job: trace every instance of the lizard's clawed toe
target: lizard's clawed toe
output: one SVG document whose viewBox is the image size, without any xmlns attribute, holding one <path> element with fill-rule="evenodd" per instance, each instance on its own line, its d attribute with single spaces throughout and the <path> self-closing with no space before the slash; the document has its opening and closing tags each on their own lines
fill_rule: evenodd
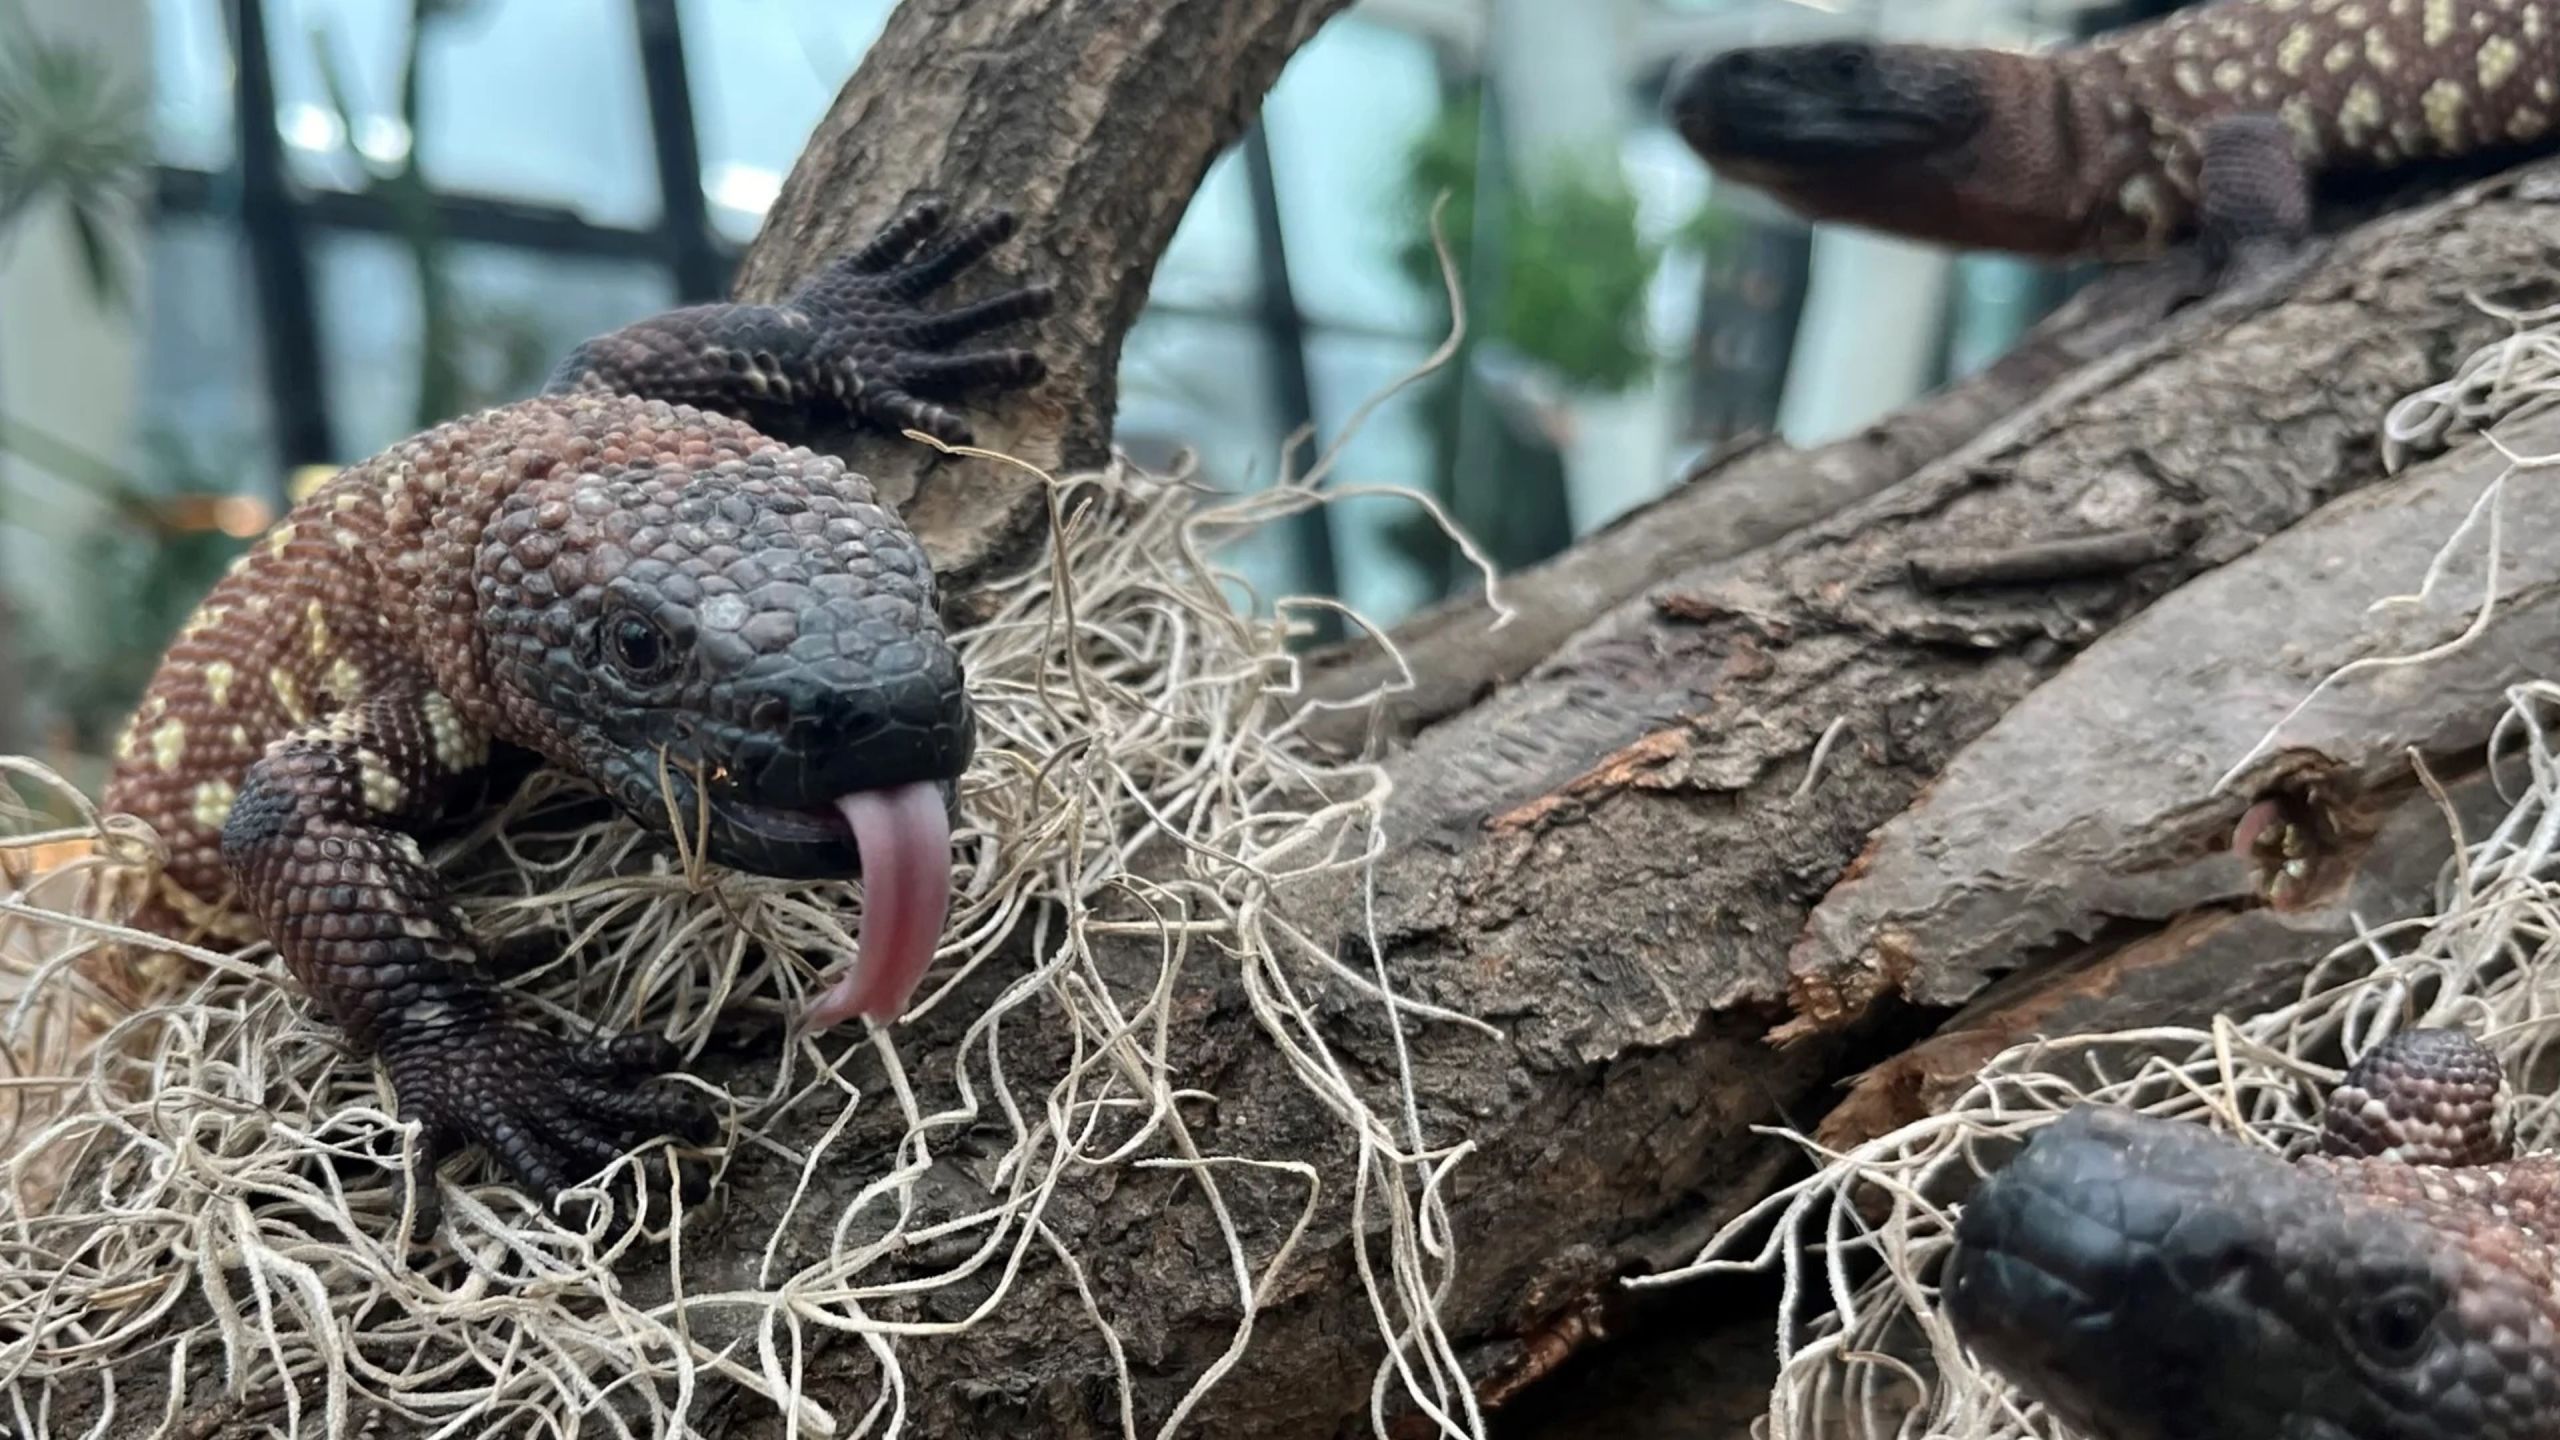
<svg viewBox="0 0 2560 1440">
<path fill-rule="evenodd" d="M 947 444 L 972 444 L 972 428 L 956 412 L 934 401 L 1028 388 L 1047 378 L 1048 367 L 1030 350 L 1015 347 L 953 354 L 948 348 L 997 327 L 1046 315 L 1054 308 L 1057 293 L 1047 284 L 1024 285 L 946 310 L 929 309 L 926 301 L 1016 232 L 1019 222 L 1011 211 L 993 210 L 961 222 L 921 252 L 946 218 L 940 203 L 928 200 L 897 216 L 870 241 L 813 276 L 783 306 L 813 335 L 809 364 L 853 413 L 890 431 L 919 430 Z"/>
<path fill-rule="evenodd" d="M 444 1157 L 467 1142 L 485 1146 L 508 1177 L 547 1201 L 594 1178 L 643 1142 L 670 1134 L 699 1145 L 718 1134 L 717 1115 L 699 1093 L 649 1082 L 675 1067 L 680 1057 L 663 1036 L 636 1034 L 576 1045 L 521 1025 L 494 1021 L 405 1039 L 383 1050 L 404 1115 L 423 1120 L 428 1134 L 410 1178 L 418 1211 L 417 1235 L 423 1240 L 440 1214 L 434 1170 Z M 705 1184 L 687 1187 L 687 1204 L 708 1191 Z"/>
</svg>

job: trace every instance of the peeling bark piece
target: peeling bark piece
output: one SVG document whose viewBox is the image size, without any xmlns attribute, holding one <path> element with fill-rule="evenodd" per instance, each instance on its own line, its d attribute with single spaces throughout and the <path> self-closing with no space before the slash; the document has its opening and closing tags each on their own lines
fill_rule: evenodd
<svg viewBox="0 0 2560 1440">
<path fill-rule="evenodd" d="M 1856 1022 L 1889 993 L 1929 1007 L 1963 1004 L 1995 977 L 2124 922 L 2162 924 L 2201 905 L 2263 903 L 2265 880 L 2287 906 L 2315 905 L 2363 860 L 2380 809 L 2413 785 L 2411 748 L 2466 766 L 2504 708 L 2504 689 L 2560 651 L 2560 512 L 2531 498 L 2527 479 L 2507 492 L 2496 617 L 2467 649 L 2413 666 L 2367 670 L 2340 680 L 2291 721 L 2285 714 L 2336 668 L 2362 658 L 2412 654 L 2455 639 L 2470 623 L 2484 585 L 2485 527 L 2477 527 L 2425 603 L 2371 606 L 2417 590 L 2433 557 L 2508 463 L 2489 445 L 2473 445 L 2329 505 L 2230 564 L 2198 577 L 2095 643 L 1959 753 L 1913 807 L 1877 830 L 1855 870 L 1816 907 L 1788 960 L 1794 1018 L 1775 1033 L 1781 1042 Z M 2277 874 L 2259 875 L 2230 846 L 2246 811 L 2276 800 Z M 2503 438 L 2526 454 L 2560 445 L 2560 417 L 2523 421 Z M 2277 743 L 2227 790 L 2214 782 L 2281 721 Z"/>
<path fill-rule="evenodd" d="M 2137 529 L 2045 540 L 1987 550 L 1931 551 L 1914 553 L 1907 562 L 1914 584 L 1930 590 L 1953 590 L 1976 587 L 2043 584 L 2116 575 L 2174 554 L 2186 541 L 2185 527 L 2175 526 L 2159 530 Z"/>
<path fill-rule="evenodd" d="M 2421 791 L 2403 795 L 2381 822 L 2347 881 L 2304 910 L 2206 908 L 2188 912 L 2124 943 L 2092 945 L 2065 959 L 2019 971 L 1991 983 L 1931 1036 L 1860 1074 L 1814 1133 L 1825 1146 L 1848 1149 L 1944 1109 L 1970 1084 L 1984 1062 L 2012 1046 L 2042 1037 L 2207 1024 L 2215 1014 L 2253 1012 L 2294 1000 L 2311 966 L 2358 933 L 2357 923 L 2428 912 L 2454 840 L 2436 798 Z M 2444 786 L 2464 835 L 2477 838 L 2511 806 L 2482 771 Z"/>
</svg>

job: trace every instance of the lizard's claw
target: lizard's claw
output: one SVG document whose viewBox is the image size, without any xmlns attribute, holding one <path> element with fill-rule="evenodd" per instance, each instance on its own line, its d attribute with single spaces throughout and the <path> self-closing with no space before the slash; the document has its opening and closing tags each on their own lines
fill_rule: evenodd
<svg viewBox="0 0 2560 1440">
<path fill-rule="evenodd" d="M 383 1045 L 383 1057 L 397 1093 L 403 1118 L 422 1121 L 423 1135 L 409 1179 L 420 1239 L 433 1234 L 441 1210 L 435 1170 L 454 1151 L 473 1142 L 486 1147 L 509 1177 L 546 1201 L 593 1176 L 628 1152 L 628 1141 L 670 1134 L 699 1143 L 717 1133 L 716 1117 L 701 1096 L 687 1090 L 648 1087 L 645 1082 L 676 1067 L 676 1049 L 659 1036 L 636 1033 L 577 1045 L 519 1024 L 494 1019 L 397 1037 Z"/>
<path fill-rule="evenodd" d="M 1049 285 L 1026 285 L 950 310 L 931 312 L 920 304 L 1013 233 L 1018 221 L 1010 211 L 994 210 L 958 227 L 937 244 L 926 244 L 943 226 L 944 206 L 927 199 L 894 218 L 869 241 L 810 279 L 782 308 L 803 317 L 817 332 L 815 360 L 850 412 L 890 430 L 917 429 L 953 445 L 971 442 L 968 424 L 934 400 L 983 389 L 1012 390 L 1036 384 L 1048 373 L 1042 360 L 1030 350 L 1013 348 L 952 352 L 947 347 L 1002 325 L 1047 314 L 1055 300 Z"/>
</svg>

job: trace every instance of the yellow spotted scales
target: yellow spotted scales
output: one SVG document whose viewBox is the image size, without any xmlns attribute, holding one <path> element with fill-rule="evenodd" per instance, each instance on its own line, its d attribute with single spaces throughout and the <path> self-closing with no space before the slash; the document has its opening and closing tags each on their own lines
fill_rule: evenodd
<svg viewBox="0 0 2560 1440">
<path fill-rule="evenodd" d="M 2225 246 L 2301 234 L 2317 182 L 2441 161 L 2540 151 L 2560 137 L 2560 0 L 2220 0 L 2047 53 L 1853 41 L 1747 47 L 1707 57 L 1674 80 L 1666 106 L 1685 139 L 1718 171 L 1765 189 L 1806 215 L 1963 247 L 2077 258 L 2147 254 L 2193 234 Z"/>
<path fill-rule="evenodd" d="M 2312 171 L 2385 170 L 2429 159 L 2450 159 L 2548 141 L 2560 112 L 2560 0 L 2225 0 L 2062 52 L 2054 58 L 2067 87 L 2104 94 L 2110 120 L 2149 128 L 2161 171 L 2126 177 L 2117 194 L 2126 212 L 2153 222 L 2146 238 L 2164 238 L 2181 211 L 2153 188 L 2163 180 L 2192 195 L 2195 178 L 2193 132 L 2208 120 L 2241 111 L 2269 112 L 2281 120 Z"/>
<path fill-rule="evenodd" d="M 442 494 L 443 471 L 376 462 L 336 476 L 238 560 L 180 631 L 118 743 L 106 808 L 150 819 L 168 852 L 138 923 L 144 928 L 208 942 L 256 939 L 259 924 L 238 902 L 221 851 L 221 836 L 243 776 L 272 740 L 344 711 L 346 704 L 376 688 L 413 687 L 430 732 L 432 757 L 445 774 L 470 773 L 489 757 L 488 731 L 466 720 L 419 663 L 418 635 L 386 610 L 373 560 L 398 551 L 421 555 L 421 526 Z M 360 743 L 354 751 L 366 803 L 386 815 L 404 810 L 407 786 L 386 758 Z"/>
<path fill-rule="evenodd" d="M 526 1020 L 492 979 L 418 836 L 537 762 L 587 781 L 629 819 L 663 838 L 683 814 L 712 863 L 784 879 L 870 875 L 848 1012 L 895 1018 L 933 957 L 950 880 L 949 806 L 974 748 L 974 715 L 921 543 L 858 473 L 783 437 L 852 426 L 968 442 L 970 427 L 940 402 L 1033 384 L 1046 372 L 1028 350 L 955 350 L 957 342 L 1049 309 L 1050 291 L 1030 285 L 940 310 L 928 298 L 1012 233 L 1011 215 L 986 214 L 940 238 L 941 206 L 916 205 L 777 305 L 713 304 L 659 314 L 578 347 L 537 397 L 440 424 L 330 479 L 237 561 L 175 638 L 117 745 L 104 805 L 152 826 L 166 859 L 134 923 L 150 932 L 219 945 L 264 938 L 323 1017 L 388 1070 L 403 1116 L 423 1122 L 422 1166 L 476 1142 L 514 1178 L 547 1197 L 610 1164 L 636 1136 L 707 1133 L 701 1096 L 645 1085 L 678 1060 L 661 1036 L 566 1040 Z M 153 956 L 118 956 L 92 971 L 116 989 L 154 982 Z"/>
</svg>

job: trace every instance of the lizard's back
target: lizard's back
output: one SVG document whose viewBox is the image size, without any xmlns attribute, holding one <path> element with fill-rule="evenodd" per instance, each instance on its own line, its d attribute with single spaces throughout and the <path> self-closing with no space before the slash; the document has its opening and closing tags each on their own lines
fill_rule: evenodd
<svg viewBox="0 0 2560 1440">
<path fill-rule="evenodd" d="M 778 448 L 775 441 L 729 417 L 603 392 L 538 397 L 438 425 L 326 481 L 231 566 L 176 637 L 116 746 L 103 805 L 148 821 L 166 845 L 166 862 L 148 898 L 143 928 L 223 940 L 254 938 L 259 928 L 233 898 L 220 840 L 243 776 L 272 743 L 331 717 L 360 697 L 389 690 L 415 694 L 441 767 L 464 773 L 486 760 L 493 737 L 512 738 L 486 683 L 474 554 L 492 516 L 518 486 L 590 460 L 607 467 L 655 454 L 677 475 Z M 385 772 L 365 778 L 377 791 L 407 783 L 406 777 Z"/>
</svg>

